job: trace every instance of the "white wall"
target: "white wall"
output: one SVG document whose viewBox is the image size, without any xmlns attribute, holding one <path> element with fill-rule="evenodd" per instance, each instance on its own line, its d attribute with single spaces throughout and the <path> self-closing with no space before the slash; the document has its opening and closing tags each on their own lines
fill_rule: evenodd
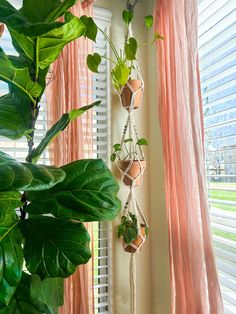
<svg viewBox="0 0 236 314">
<path fill-rule="evenodd" d="M 150 48 L 142 48 L 139 54 L 139 64 L 141 68 L 145 82 L 145 95 L 143 104 L 140 110 L 135 114 L 140 136 L 148 138 L 149 144 L 146 154 L 148 162 L 148 167 L 145 174 L 145 178 L 142 186 L 136 189 L 137 196 L 150 226 L 150 235 L 142 250 L 136 257 L 137 263 L 137 314 L 170 314 L 169 270 L 168 257 L 168 246 L 167 227 L 165 211 L 164 188 L 163 167 L 160 132 L 158 124 L 157 109 L 157 87 L 155 47 Z M 129 254 L 124 252 L 116 236 L 114 228 L 113 263 L 113 296 L 114 314 L 129 314 Z M 104 7 L 111 11 L 113 16 L 112 20 L 111 33 L 112 38 L 117 44 L 122 46 L 123 32 L 123 26 L 121 18 L 121 14 L 126 4 L 126 0 L 98 0 L 94 3 L 99 7 Z M 111 111 L 112 139 L 112 143 L 119 142 L 127 114 L 121 107 L 119 103 L 118 96 L 112 92 Z M 146 42 L 147 36 L 145 29 L 142 27 L 145 14 L 152 14 L 153 8 L 154 0 L 149 0 L 140 2 L 135 10 L 136 14 L 133 24 L 133 30 L 136 36 L 138 32 L 140 42 Z M 124 201 L 128 193 L 128 189 L 121 184 L 120 198 Z M 114 168 L 115 173 L 119 176 L 118 169 Z M 114 226 L 118 225 L 115 221 Z"/>
</svg>

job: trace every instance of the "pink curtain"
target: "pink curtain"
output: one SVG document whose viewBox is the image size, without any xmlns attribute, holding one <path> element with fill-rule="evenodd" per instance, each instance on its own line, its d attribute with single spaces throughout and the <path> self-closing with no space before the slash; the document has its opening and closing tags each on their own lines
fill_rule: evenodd
<svg viewBox="0 0 236 314">
<path fill-rule="evenodd" d="M 66 46 L 60 56 L 53 65 L 51 69 L 52 81 L 48 86 L 47 91 L 48 116 L 49 126 L 59 120 L 62 114 L 71 110 L 88 104 L 92 102 L 92 79 L 91 74 L 86 65 L 86 57 L 92 50 L 92 41 L 81 38 Z M 74 122 L 64 131 L 60 135 L 53 143 L 50 148 L 50 157 L 54 165 L 61 165 L 83 158 L 92 158 L 92 112 L 90 111 Z M 60 310 L 60 314 L 90 314 L 94 313 L 93 276 L 93 260 L 90 263 L 79 267 L 74 275 L 65 280 L 64 306 Z M 92 1 L 86 1 L 82 2 L 78 1 L 70 10 L 76 16 L 87 15 L 92 17 L 93 9 Z M 92 233 L 92 224 L 87 224 L 91 237 L 91 246 L 93 242 Z"/>
<path fill-rule="evenodd" d="M 203 124 L 203 118 L 198 65 L 197 30 L 197 0 L 157 0 L 155 11 L 156 30 L 164 36 L 164 41 L 158 43 L 158 52 L 160 79 L 160 121 L 162 134 L 165 168 L 166 192 L 166 200 L 169 228 L 169 238 L 171 273 L 171 287 L 172 295 L 171 314 L 224 314 L 213 250 L 209 219 L 204 167 Z"/>
</svg>

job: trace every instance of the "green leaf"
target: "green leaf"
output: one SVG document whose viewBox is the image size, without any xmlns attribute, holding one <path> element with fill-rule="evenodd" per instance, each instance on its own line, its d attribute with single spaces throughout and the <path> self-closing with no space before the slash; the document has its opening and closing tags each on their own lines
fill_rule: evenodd
<svg viewBox="0 0 236 314">
<path fill-rule="evenodd" d="M 126 58 L 130 61 L 132 61 L 136 59 L 137 48 L 138 46 L 136 39 L 131 37 L 125 45 L 125 50 Z"/>
<path fill-rule="evenodd" d="M 59 0 L 24 0 L 23 5 L 20 11 L 27 19 L 29 21 L 33 23 L 39 23 L 43 21 L 48 22 L 54 21 L 59 17 L 65 14 L 65 13 L 69 8 L 75 4 L 76 0 L 64 0 L 63 2 Z"/>
<path fill-rule="evenodd" d="M 84 34 L 85 27 L 82 21 L 78 18 L 69 13 L 66 13 L 65 18 L 65 22 L 60 27 L 53 30 L 45 34 L 40 36 L 37 43 L 38 53 L 39 66 L 42 70 L 47 67 L 54 61 L 55 61 L 66 44 L 80 37 Z"/>
<path fill-rule="evenodd" d="M 33 274 L 38 274 L 43 279 L 47 277 L 68 277 L 74 273 L 78 265 L 87 263 L 91 256 L 89 245 L 90 238 L 86 229 L 83 224 L 75 221 L 43 216 L 31 216 L 30 219 L 21 221 L 20 227 L 25 239 L 24 254 L 27 269 Z"/>
<path fill-rule="evenodd" d="M 0 191 L 18 190 L 21 191 L 33 191 L 37 190 L 48 189 L 52 187 L 65 179 L 65 172 L 60 168 L 52 166 L 34 165 L 30 163 L 21 163 L 17 161 L 10 156 L 0 151 Z"/>
<path fill-rule="evenodd" d="M 36 37 L 46 33 L 56 28 L 61 26 L 63 24 L 60 22 L 50 22 L 32 23 L 22 14 L 20 10 L 19 11 L 14 8 L 8 1 L 4 0 L 0 0 L 0 22 L 1 22 L 7 25 L 7 27 L 15 30 L 20 33 L 22 33 L 27 36 L 34 37 Z M 35 10 L 34 8 L 34 12 L 36 12 Z"/>
<path fill-rule="evenodd" d="M 0 192 L 0 223 L 3 222 L 4 219 L 7 218 L 4 210 L 1 209 L 6 208 L 8 208 L 9 210 L 13 209 L 12 210 L 17 208 L 21 206 L 22 204 L 20 200 L 21 199 L 21 195 L 19 192 L 13 191 L 9 191 L 11 192 Z"/>
<path fill-rule="evenodd" d="M 31 276 L 24 272 L 23 271 L 20 283 L 17 288 L 13 297 L 11 300 L 10 304 L 6 307 L 0 310 L 0 314 L 55 314 L 58 312 L 52 312 L 47 305 L 41 302 L 40 300 L 32 298 L 31 294 L 31 290 L 34 286 L 32 282 L 34 276 Z"/>
<path fill-rule="evenodd" d="M 131 138 L 127 138 L 129 139 L 126 139 L 125 138 L 124 143 L 133 142 L 133 139 Z"/>
<path fill-rule="evenodd" d="M 0 135 L 3 136 L 7 137 L 14 140 L 18 139 L 25 135 L 29 134 L 32 130 L 29 129 L 29 121 L 28 119 L 28 124 L 25 120 L 26 117 L 27 119 L 28 108 L 26 108 L 27 112 L 26 111 L 24 116 L 23 114 L 24 110 L 24 106 L 19 107 L 15 105 L 14 101 L 10 94 L 8 94 L 1 97 L 0 98 Z M 27 101 L 24 103 L 27 104 Z M 18 112 L 18 108 L 20 109 Z"/>
<path fill-rule="evenodd" d="M 57 123 L 52 126 L 50 130 L 48 130 L 45 136 L 37 147 L 33 151 L 31 155 L 26 158 L 33 160 L 31 161 L 35 164 L 39 159 L 41 155 L 44 151 L 45 149 L 52 141 L 55 138 L 67 127 L 69 123 L 73 121 L 88 110 L 94 107 L 94 106 L 98 106 L 101 102 L 102 101 L 97 101 L 87 106 L 79 108 L 81 109 L 76 109 L 72 110 L 68 113 L 63 114 L 61 118 Z"/>
<path fill-rule="evenodd" d="M 116 153 L 117 152 L 121 151 L 121 144 L 117 143 L 118 144 L 114 144 L 113 147 Z"/>
<path fill-rule="evenodd" d="M 33 97 L 35 97 L 39 96 L 42 90 L 41 86 L 38 84 L 32 81 L 29 75 L 28 68 L 24 68 L 20 69 L 13 66 L 6 55 L 0 47 L 0 80 L 1 80 L 5 82 L 11 87 L 15 89 L 22 94 L 26 96 L 31 100 L 34 102 L 34 101 Z"/>
<path fill-rule="evenodd" d="M 55 28 L 51 30 L 45 31 L 41 34 L 32 33 L 32 32 L 27 35 L 22 33 L 13 25 L 8 25 L 9 29 L 12 39 L 13 44 L 16 50 L 25 57 L 33 63 L 37 56 L 39 69 L 44 69 L 48 67 L 58 57 L 65 45 L 74 40 L 80 37 L 84 34 L 85 30 L 85 26 L 83 22 L 78 18 L 74 16 L 70 13 L 65 13 L 65 23 L 59 23 Z M 35 26 L 38 31 L 38 27 Z"/>
<path fill-rule="evenodd" d="M 81 16 L 80 19 L 84 24 L 85 26 L 86 27 L 83 35 L 88 38 L 94 41 L 96 41 L 96 37 L 97 37 L 98 30 L 97 26 L 94 21 L 93 18 L 89 17 L 85 16 Z"/>
<path fill-rule="evenodd" d="M 16 216 L 15 209 L 21 205 L 21 194 L 17 192 L 0 192 L 0 308 L 6 306 L 10 301 L 20 280 L 23 262 L 23 254 L 21 245 L 22 243 L 22 237 L 18 227 L 19 218 Z"/>
<path fill-rule="evenodd" d="M 141 146 L 146 145 L 148 145 L 148 141 L 144 138 L 140 138 L 137 142 L 137 145 Z"/>
<path fill-rule="evenodd" d="M 47 305 L 49 309 L 50 309 L 52 314 L 54 314 L 58 313 L 58 308 L 63 305 L 64 297 L 64 279 L 62 278 L 46 278 L 42 281 L 38 275 L 34 275 L 32 276 L 31 285 L 31 298 L 34 300 L 39 301 Z"/>
<path fill-rule="evenodd" d="M 110 159 L 113 163 L 116 159 L 116 153 L 114 153 L 110 155 Z"/>
<path fill-rule="evenodd" d="M 125 231 L 123 235 L 123 238 L 126 244 L 129 244 L 137 238 L 138 234 L 138 230 L 135 226 L 131 226 L 129 227 L 125 230 Z"/>
<path fill-rule="evenodd" d="M 145 25 L 148 31 L 153 25 L 153 16 L 151 15 L 147 15 L 149 16 L 145 16 Z"/>
<path fill-rule="evenodd" d="M 130 68 L 124 63 L 120 63 L 115 66 L 115 67 L 112 71 L 112 75 L 113 83 L 116 89 L 118 89 L 126 84 L 129 78 L 130 74 Z"/>
<path fill-rule="evenodd" d="M 92 54 L 94 55 L 90 54 L 87 57 L 87 65 L 90 70 L 95 73 L 98 73 L 98 68 L 102 60 L 100 55 L 97 53 Z"/>
<path fill-rule="evenodd" d="M 158 33 L 156 32 L 154 35 L 154 40 L 153 38 L 152 44 L 158 40 L 164 40 L 164 37 Z"/>
<path fill-rule="evenodd" d="M 102 160 L 79 160 L 64 166 L 60 168 L 66 173 L 66 179 L 61 183 L 49 190 L 40 192 L 32 192 L 27 194 L 31 203 L 27 208 L 28 213 L 36 215 L 50 213 L 59 218 L 67 218 L 82 221 L 102 221 L 114 219 L 120 210 L 120 200 L 116 197 L 119 187 L 111 172 L 110 171 Z"/>
<path fill-rule="evenodd" d="M 11 15 L 16 13 L 17 11 L 8 1 L 4 0 L 0 0 L 0 22 L 4 23 L 5 25 L 6 23 L 8 15 L 9 16 L 11 16 Z"/>
<path fill-rule="evenodd" d="M 129 25 L 133 18 L 134 14 L 134 12 L 129 10 L 124 10 L 122 14 L 123 19 L 126 24 Z"/>
<path fill-rule="evenodd" d="M 13 29 L 9 28 L 9 31 L 12 39 L 12 43 L 17 52 L 21 55 L 22 55 L 29 60 L 31 60 L 31 62 L 34 62 L 35 59 L 36 41 L 34 38 L 31 38 L 23 34 L 18 33 L 18 32 Z"/>
</svg>

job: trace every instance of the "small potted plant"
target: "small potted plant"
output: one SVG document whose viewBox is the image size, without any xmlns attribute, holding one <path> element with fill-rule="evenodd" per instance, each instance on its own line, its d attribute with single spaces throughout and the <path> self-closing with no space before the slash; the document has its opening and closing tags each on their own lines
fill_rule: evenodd
<svg viewBox="0 0 236 314">
<path fill-rule="evenodd" d="M 138 1 L 135 1 L 132 6 L 128 0 L 126 10 L 123 11 L 122 16 L 124 24 L 124 42 L 123 49 L 118 50 L 111 39 L 102 29 L 98 28 L 109 44 L 115 58 L 109 58 L 109 61 L 113 64 L 111 74 L 113 85 L 120 95 L 122 105 L 128 110 L 136 109 L 140 106 L 143 96 L 144 84 L 140 76 L 135 65 L 136 63 L 138 49 L 147 44 L 148 43 L 140 43 L 138 39 L 131 35 L 130 29 L 132 21 L 134 17 L 134 8 Z M 103 58 L 107 59 L 107 58 L 96 53 L 88 55 L 87 60 L 87 64 L 90 70 L 98 74 L 98 68 Z M 144 24 L 147 30 L 151 29 L 153 25 L 153 15 L 145 16 Z M 155 33 L 154 38 L 151 44 L 152 44 L 159 39 L 163 39 L 163 37 L 157 33 Z"/>
<path fill-rule="evenodd" d="M 130 212 L 128 214 L 121 217 L 121 221 L 117 228 L 117 232 L 118 238 L 121 238 L 122 240 L 123 247 L 126 252 L 133 253 L 140 249 L 143 244 L 145 240 L 149 230 L 148 226 L 143 223 L 138 226 L 138 222 L 137 217 L 136 215 Z"/>
<path fill-rule="evenodd" d="M 146 146 L 148 143 L 145 138 L 139 138 L 136 142 L 131 138 L 126 138 L 122 144 L 117 143 L 113 145 L 113 152 L 110 157 L 110 159 L 113 163 L 118 157 L 118 166 L 122 172 L 124 176 L 123 177 L 123 181 L 126 185 L 135 187 L 141 185 L 143 178 L 143 174 L 146 167 L 146 162 L 143 155 L 142 146 Z"/>
</svg>

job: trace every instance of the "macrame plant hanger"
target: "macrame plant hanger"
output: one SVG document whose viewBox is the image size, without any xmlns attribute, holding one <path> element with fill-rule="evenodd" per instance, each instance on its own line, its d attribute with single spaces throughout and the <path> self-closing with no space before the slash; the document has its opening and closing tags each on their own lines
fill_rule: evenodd
<svg viewBox="0 0 236 314">
<path fill-rule="evenodd" d="M 132 149 L 139 139 L 138 132 L 134 117 L 134 110 L 139 108 L 140 104 L 142 103 L 144 90 L 144 83 L 137 60 L 132 63 L 132 79 L 128 80 L 125 86 L 120 89 L 118 93 L 122 107 L 126 109 L 127 113 L 127 120 L 125 124 L 121 141 L 121 152 L 125 151 L 125 155 L 121 153 L 118 153 L 118 160 L 117 164 L 120 171 L 123 182 L 129 187 L 129 193 L 122 214 L 126 216 L 130 213 L 135 214 L 137 218 L 137 222 L 139 230 L 137 239 L 130 244 L 123 243 L 123 247 L 125 251 L 131 253 L 130 258 L 130 314 L 136 314 L 136 273 L 135 254 L 139 252 L 146 238 L 146 228 L 148 225 L 141 208 L 135 196 L 135 188 L 142 184 L 144 172 L 146 167 L 146 163 L 144 153 L 141 145 L 137 145 L 136 149 Z M 128 29 L 128 36 L 132 37 L 131 23 Z M 127 142 L 127 137 L 132 140 Z"/>
</svg>

